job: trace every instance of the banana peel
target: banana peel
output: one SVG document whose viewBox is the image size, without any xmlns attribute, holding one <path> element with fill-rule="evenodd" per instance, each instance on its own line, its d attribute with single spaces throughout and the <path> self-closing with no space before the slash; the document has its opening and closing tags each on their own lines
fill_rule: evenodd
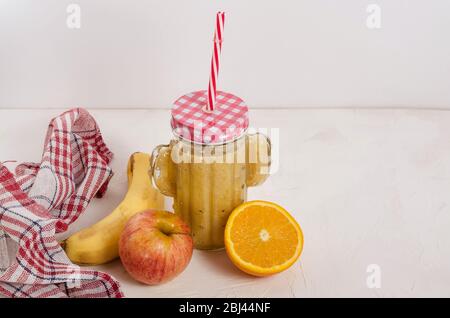
<svg viewBox="0 0 450 318">
<path fill-rule="evenodd" d="M 130 156 L 127 167 L 128 185 L 128 190 L 122 202 L 106 217 L 97 223 L 74 234 L 64 241 L 62 245 L 67 255 L 72 262 L 81 265 L 97 265 L 107 263 L 119 257 L 118 244 L 120 236 L 128 220 L 134 215 L 142 211 L 150 209 L 164 210 L 164 197 L 158 190 L 153 187 L 149 174 L 151 161 L 150 155 L 146 153 L 136 152 Z"/>
</svg>

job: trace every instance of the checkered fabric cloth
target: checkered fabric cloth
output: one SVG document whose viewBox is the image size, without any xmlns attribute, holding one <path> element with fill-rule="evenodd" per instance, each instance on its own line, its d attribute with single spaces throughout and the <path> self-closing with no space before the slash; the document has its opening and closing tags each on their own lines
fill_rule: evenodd
<svg viewBox="0 0 450 318">
<path fill-rule="evenodd" d="M 84 269 L 72 264 L 55 238 L 55 233 L 62 232 L 83 213 L 93 195 L 102 196 L 112 175 L 112 171 L 108 165 L 113 155 L 104 143 L 99 129 L 94 119 L 86 110 L 78 108 L 65 112 L 51 121 L 47 134 L 41 164 L 25 163 L 17 166 L 15 176 L 0 162 L 0 295 L 11 297 L 123 297 L 118 281 L 107 274 L 89 269 Z"/>
<path fill-rule="evenodd" d="M 207 144 L 220 144 L 232 141 L 240 137 L 247 129 L 249 124 L 248 115 L 248 108 L 242 99 L 232 94 L 220 91 L 217 91 L 215 110 L 209 113 L 205 111 L 207 103 L 207 90 L 189 93 L 176 100 L 172 108 L 172 115 L 171 124 L 174 134 L 184 139 L 198 143 Z"/>
</svg>

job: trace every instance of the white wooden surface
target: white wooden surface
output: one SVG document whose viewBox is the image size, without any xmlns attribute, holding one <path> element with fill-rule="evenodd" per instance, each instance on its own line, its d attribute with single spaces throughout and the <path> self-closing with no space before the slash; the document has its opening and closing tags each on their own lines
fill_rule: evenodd
<svg viewBox="0 0 450 318">
<path fill-rule="evenodd" d="M 169 284 L 153 287 L 144 286 L 130 279 L 118 261 L 99 267 L 115 276 L 122 284 L 125 294 L 130 297 L 179 297 L 220 296 L 276 297 L 343 296 L 369 297 L 406 296 L 450 296 L 450 197 L 450 111 L 391 110 L 257 110 L 251 112 L 252 124 L 257 127 L 280 127 L 280 169 L 262 187 L 250 189 L 249 198 L 275 201 L 290 210 L 304 229 L 305 247 L 300 262 L 284 273 L 268 278 L 254 278 L 242 273 L 231 264 L 224 252 L 196 252 L 187 270 Z M 93 201 L 83 216 L 70 227 L 69 233 L 95 222 L 110 212 L 120 201 L 126 190 L 125 166 L 129 155 L 135 151 L 150 151 L 155 145 L 169 141 L 170 135 L 167 110 L 91 110 L 101 128 L 107 143 L 116 155 L 112 164 L 115 174 L 106 197 Z M 0 110 L 0 160 L 39 161 L 48 120 L 61 110 Z M 378 264 L 381 269 L 381 289 L 369 289 L 366 284 L 368 264 Z"/>
</svg>

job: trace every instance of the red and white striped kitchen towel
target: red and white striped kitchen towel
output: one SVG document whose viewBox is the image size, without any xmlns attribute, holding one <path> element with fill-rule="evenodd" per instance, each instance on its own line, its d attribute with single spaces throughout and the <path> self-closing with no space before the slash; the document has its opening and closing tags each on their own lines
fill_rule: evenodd
<svg viewBox="0 0 450 318">
<path fill-rule="evenodd" d="M 112 157 L 112 153 L 106 146 L 94 118 L 85 109 L 77 108 L 66 112 L 55 118 L 50 123 L 47 134 L 41 163 L 25 163 L 16 167 L 15 176 L 0 162 L 0 294 L 9 297 L 119 297 L 123 296 L 118 282 L 108 274 L 88 269 L 83 269 L 76 265 L 72 264 L 55 238 L 55 233 L 62 232 L 84 211 L 93 196 L 102 196 L 112 175 L 112 171 L 108 165 Z"/>
</svg>

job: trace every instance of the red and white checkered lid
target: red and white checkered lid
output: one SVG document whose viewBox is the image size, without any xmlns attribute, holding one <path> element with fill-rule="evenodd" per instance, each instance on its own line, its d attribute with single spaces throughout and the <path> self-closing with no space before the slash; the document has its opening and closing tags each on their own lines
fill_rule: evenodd
<svg viewBox="0 0 450 318">
<path fill-rule="evenodd" d="M 204 144 L 221 144 L 235 140 L 242 136 L 247 129 L 249 124 L 248 113 L 248 108 L 244 101 L 235 95 L 221 91 L 217 91 L 215 108 L 213 112 L 206 112 L 207 98 L 207 91 L 203 90 L 190 93 L 180 97 L 173 103 L 171 125 L 175 135 L 189 141 Z"/>
</svg>

